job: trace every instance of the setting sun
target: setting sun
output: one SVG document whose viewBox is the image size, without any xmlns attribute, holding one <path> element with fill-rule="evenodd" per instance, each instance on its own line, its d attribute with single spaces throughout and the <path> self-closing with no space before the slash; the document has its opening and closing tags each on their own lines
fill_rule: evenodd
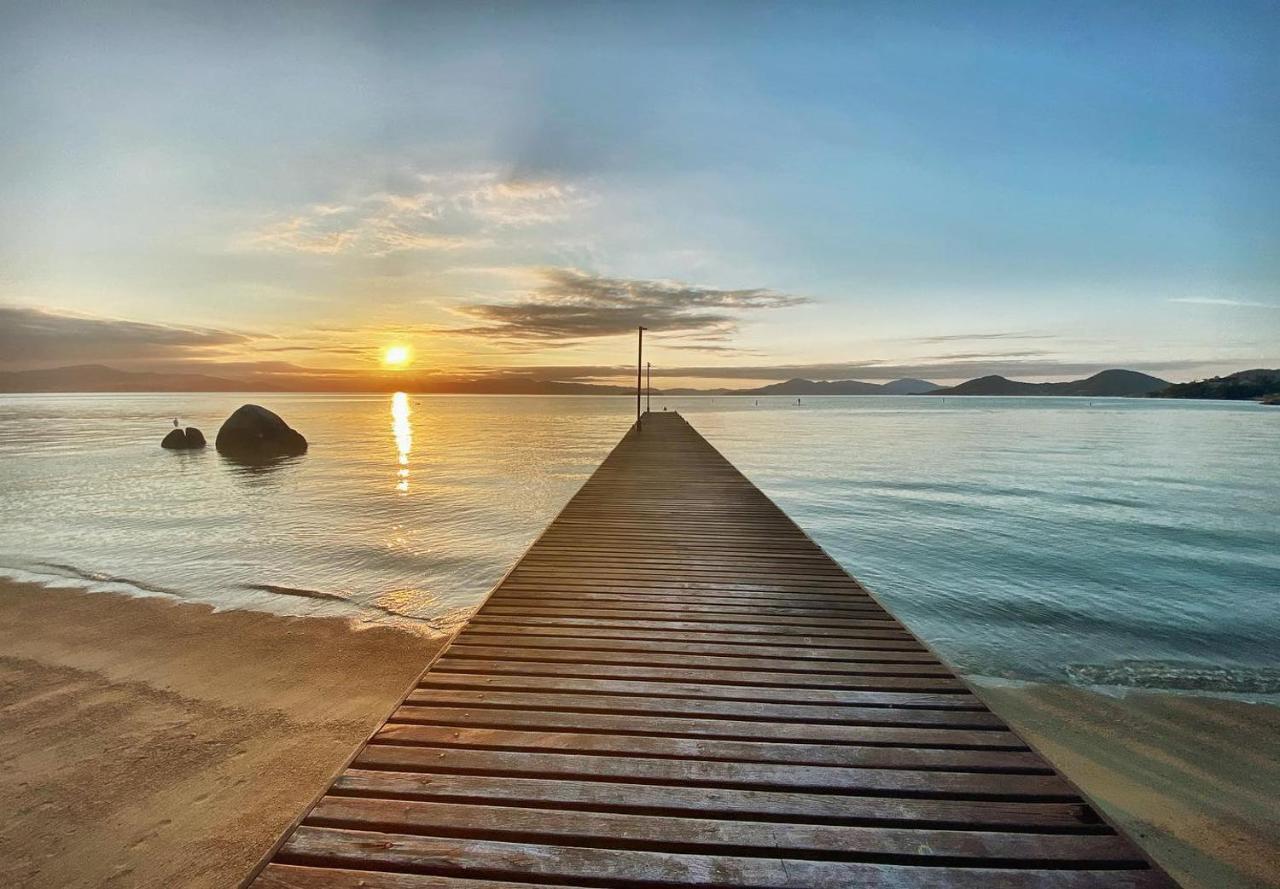
<svg viewBox="0 0 1280 889">
<path fill-rule="evenodd" d="M 406 367 L 411 362 L 411 350 L 406 346 L 400 345 L 388 346 L 384 351 L 382 361 L 384 366 L 394 369 L 398 369 Z"/>
</svg>

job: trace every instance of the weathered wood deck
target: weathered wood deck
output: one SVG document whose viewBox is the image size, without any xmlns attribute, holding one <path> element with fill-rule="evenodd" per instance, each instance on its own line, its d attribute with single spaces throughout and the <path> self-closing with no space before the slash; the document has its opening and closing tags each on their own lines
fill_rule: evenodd
<svg viewBox="0 0 1280 889">
<path fill-rule="evenodd" d="M 1097 815 L 1065 780 L 977 699 L 962 682 L 677 414 L 647 414 L 642 430 L 627 435 L 287 839 L 252 885 L 256 889 L 494 889 L 498 886 L 953 887 L 1154 887 L 1175 885 Z"/>
</svg>

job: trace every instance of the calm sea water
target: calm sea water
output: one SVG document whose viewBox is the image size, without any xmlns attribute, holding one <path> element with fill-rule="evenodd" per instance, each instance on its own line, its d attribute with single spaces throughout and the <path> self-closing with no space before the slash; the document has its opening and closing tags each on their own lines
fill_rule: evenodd
<svg viewBox="0 0 1280 889">
<path fill-rule="evenodd" d="M 653 406 L 677 409 L 838 559 L 959 668 L 973 675 L 1270 695 L 1280 692 L 1280 410 L 1249 404 L 1120 400 L 847 397 L 795 399 L 657 398 Z M 413 396 L 192 395 L 0 396 L 0 574 L 21 579 L 292 614 L 347 616 L 357 621 L 446 630 L 465 618 L 626 430 L 635 407 L 631 399 Z M 308 455 L 256 470 L 233 465 L 214 452 L 165 452 L 157 445 L 175 415 L 213 435 L 222 419 L 247 399 L 278 411 L 312 442 Z"/>
</svg>

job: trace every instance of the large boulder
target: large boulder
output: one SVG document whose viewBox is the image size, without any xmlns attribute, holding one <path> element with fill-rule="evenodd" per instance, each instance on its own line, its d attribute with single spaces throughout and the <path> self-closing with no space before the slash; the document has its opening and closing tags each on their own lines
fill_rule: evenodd
<svg viewBox="0 0 1280 889">
<path fill-rule="evenodd" d="M 305 453 L 308 447 L 306 439 L 272 411 L 257 405 L 248 404 L 239 408 L 223 423 L 216 436 L 215 445 L 219 452 L 235 459 L 254 461 L 283 456 L 299 455 Z"/>
<path fill-rule="evenodd" d="M 194 427 L 187 427 L 186 429 L 176 428 L 171 430 L 162 440 L 161 447 L 168 449 L 200 449 L 206 447 L 206 441 L 200 430 Z"/>
</svg>

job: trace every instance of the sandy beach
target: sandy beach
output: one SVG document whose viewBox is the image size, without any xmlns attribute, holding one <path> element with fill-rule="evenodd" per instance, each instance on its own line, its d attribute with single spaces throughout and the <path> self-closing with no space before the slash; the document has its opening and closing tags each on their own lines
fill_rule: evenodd
<svg viewBox="0 0 1280 889">
<path fill-rule="evenodd" d="M 442 641 L 388 629 L 354 630 L 343 620 L 285 618 L 246 612 L 213 613 L 207 607 L 0 582 L 0 812 L 0 884 L 9 887 L 203 887 L 223 889 L 237 884 L 405 691 Z"/>
<path fill-rule="evenodd" d="M 1280 707 L 1173 694 L 1132 693 L 1119 697 L 1064 686 L 1028 685 L 1019 687 L 982 687 L 985 701 L 1069 777 L 1187 889 L 1273 889 L 1280 886 L 1280 725 Z"/>
<path fill-rule="evenodd" d="M 27 887 L 228 887 L 238 883 L 403 692 L 442 641 L 386 629 L 356 630 L 339 620 L 294 619 L 239 612 L 214 613 L 201 606 L 3 583 L 0 594 L 0 808 L 11 814 L 0 827 L 0 885 Z M 984 687 L 984 697 L 1190 889 L 1280 887 L 1280 715 L 1279 708 L 1188 696 L 1135 694 L 1120 698 L 1058 686 Z"/>
</svg>

